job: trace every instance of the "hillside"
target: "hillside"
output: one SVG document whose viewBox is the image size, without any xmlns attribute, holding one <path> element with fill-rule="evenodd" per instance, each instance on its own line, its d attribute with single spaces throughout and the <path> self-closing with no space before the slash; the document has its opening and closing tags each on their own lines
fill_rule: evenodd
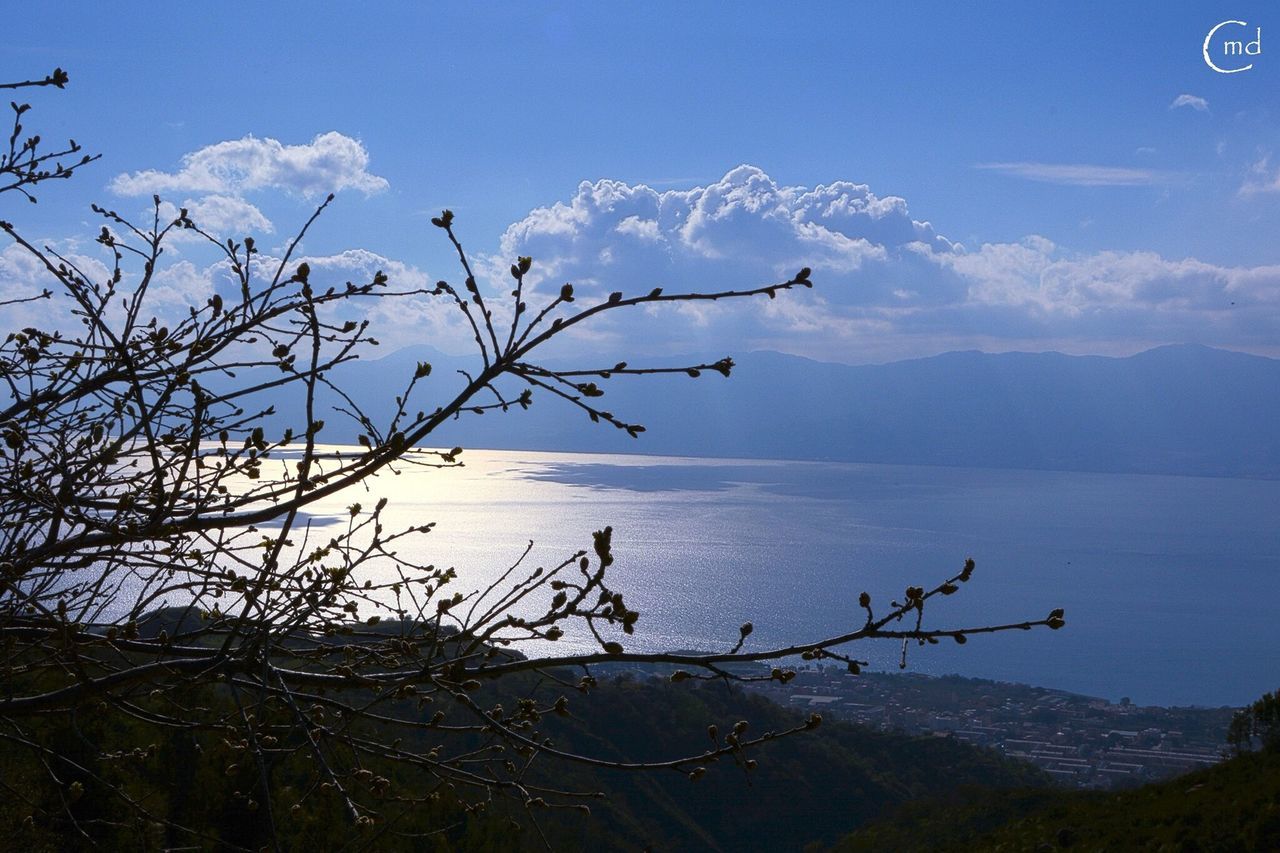
<svg viewBox="0 0 1280 853">
<path fill-rule="evenodd" d="M 841 853 L 867 853 L 890 850 L 968 853 L 972 851 L 1061 849 L 1147 851 L 1259 851 L 1280 849 L 1280 751 L 1242 754 L 1217 766 L 1161 783 L 1119 793 L 1041 790 L 1011 793 L 970 792 L 960 796 L 908 805 L 886 820 L 872 824 L 842 840 L 832 849 Z"/>
<path fill-rule="evenodd" d="M 398 803 L 398 794 L 432 790 L 433 776 L 367 759 L 363 766 L 390 777 L 392 794 L 375 806 L 387 828 L 377 830 L 379 850 L 544 850 L 543 835 L 556 850 L 803 850 L 809 842 L 833 843 L 851 829 L 918 798 L 943 796 L 966 784 L 1011 788 L 1044 784 L 1040 771 L 956 741 L 881 733 L 848 725 L 824 724 L 815 730 L 754 749 L 755 770 L 724 759 L 693 782 L 684 771 L 619 771 L 543 758 L 524 777 L 534 790 L 607 791 L 607 799 L 588 799 L 591 815 L 570 808 L 529 812 L 499 795 L 481 810 L 465 811 L 450 797 L 428 803 Z M 106 849 L 157 849 L 191 844 L 191 834 L 163 830 L 154 820 L 171 820 L 194 829 L 230 849 L 259 849 L 268 839 L 268 811 L 249 807 L 238 790 L 253 790 L 253 766 L 220 734 L 173 730 L 157 742 L 154 732 L 118 721 L 88 720 L 78 729 L 69 718 L 42 720 L 34 736 L 74 743 L 76 758 L 121 784 L 150 811 L 153 819 L 137 821 L 93 777 L 73 774 L 61 782 L 82 778 L 83 791 L 70 812 Z M 727 732 L 737 720 L 748 720 L 750 736 L 791 728 L 802 719 L 796 712 L 720 684 L 694 685 L 616 679 L 583 696 L 569 689 L 569 716 L 544 718 L 544 729 L 560 749 L 606 759 L 655 761 L 706 750 L 708 724 Z M 62 792 L 25 752 L 0 743 L 0 776 L 28 780 L 22 801 L 10 798 L 0 805 L 0 829 L 14 850 L 75 849 L 81 839 L 63 811 Z M 283 850 L 328 850 L 348 829 L 336 799 L 303 797 L 311 753 L 293 742 L 271 762 L 274 812 Z M 405 739 L 405 749 L 424 752 L 437 741 L 429 731 Z M 95 765 L 96 748 L 128 756 L 128 761 Z M 488 800 L 484 792 L 457 791 L 462 798 Z M 290 808 L 301 796 L 308 807 L 297 816 Z M 204 701 L 229 701 L 205 692 Z"/>
<path fill-rule="evenodd" d="M 996 753 L 946 739 L 883 733 L 847 724 L 824 723 L 819 730 L 765 746 L 750 756 L 760 763 L 750 774 L 724 761 L 695 783 L 679 773 L 628 774 L 616 771 L 583 775 L 610 792 L 609 800 L 593 808 L 610 841 L 595 845 L 618 849 L 693 850 L 801 850 L 814 841 L 831 843 L 844 832 L 915 798 L 936 796 L 968 784 L 1006 788 L 1046 781 L 1035 768 L 1001 759 Z M 573 700 L 574 712 L 581 722 L 559 726 L 556 740 L 607 757 L 650 760 L 707 748 L 706 725 L 716 722 L 724 731 L 739 718 L 749 720 L 752 735 L 793 726 L 804 716 L 762 698 L 714 684 L 695 689 L 658 682 L 617 681 L 587 698 Z M 560 767 L 553 776 L 563 785 L 576 776 L 572 768 Z"/>
</svg>

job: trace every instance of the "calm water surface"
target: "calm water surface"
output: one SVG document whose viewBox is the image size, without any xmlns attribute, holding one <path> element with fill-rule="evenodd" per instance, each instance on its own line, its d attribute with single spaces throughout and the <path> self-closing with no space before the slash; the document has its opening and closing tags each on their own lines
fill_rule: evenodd
<svg viewBox="0 0 1280 853">
<path fill-rule="evenodd" d="M 970 585 L 930 609 L 926 624 L 952 627 L 1044 617 L 1054 606 L 1067 609 L 1066 629 L 971 638 L 969 644 L 911 647 L 908 662 L 913 670 L 1019 681 L 1150 704 L 1242 704 L 1280 686 L 1280 482 L 1205 478 L 467 450 L 465 468 L 411 471 L 377 479 L 369 494 L 391 498 L 388 526 L 436 521 L 420 559 L 459 568 L 462 591 L 480 587 L 510 565 L 533 539 L 532 565 L 547 565 L 590 546 L 593 529 L 614 527 L 613 584 L 642 615 L 628 648 L 728 648 L 744 620 L 754 621 L 753 647 L 834 635 L 862 622 L 856 600 L 863 589 L 883 603 L 911 584 L 933 585 L 974 556 L 978 568 Z M 899 646 L 885 642 L 856 650 L 878 668 L 896 669 Z M 349 497 L 316 509 L 318 523 L 340 515 Z"/>
</svg>

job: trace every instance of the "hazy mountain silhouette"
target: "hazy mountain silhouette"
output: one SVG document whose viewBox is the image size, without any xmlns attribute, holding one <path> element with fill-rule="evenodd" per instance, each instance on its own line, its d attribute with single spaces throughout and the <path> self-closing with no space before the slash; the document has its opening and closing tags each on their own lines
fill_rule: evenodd
<svg viewBox="0 0 1280 853">
<path fill-rule="evenodd" d="M 710 371 L 695 381 L 684 376 L 618 377 L 599 383 L 607 391 L 603 407 L 648 428 L 638 441 L 606 425 L 592 424 L 581 411 L 538 391 L 529 410 L 466 416 L 441 430 L 436 444 L 472 447 L 875 462 L 884 463 L 1280 478 L 1280 360 L 1192 345 L 1164 346 L 1125 358 L 1018 353 L 951 352 L 934 357 L 867 366 L 837 365 L 771 352 L 735 356 L 738 365 L 729 381 Z M 333 378 L 371 411 L 401 388 L 420 360 L 432 362 L 434 370 L 408 408 L 430 408 L 433 386 L 462 380 L 454 370 L 476 366 L 425 347 L 410 347 L 375 361 L 359 361 L 335 370 Z M 353 442 L 359 430 L 348 420 L 330 412 L 322 439 L 331 442 Z"/>
</svg>

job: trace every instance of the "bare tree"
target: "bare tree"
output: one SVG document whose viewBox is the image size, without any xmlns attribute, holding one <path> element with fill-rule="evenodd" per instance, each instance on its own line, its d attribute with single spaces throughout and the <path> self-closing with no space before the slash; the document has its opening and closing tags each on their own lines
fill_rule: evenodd
<svg viewBox="0 0 1280 853">
<path fill-rule="evenodd" d="M 731 373 L 731 359 L 670 369 L 629 365 L 559 369 L 536 360 L 548 341 L 607 314 L 658 304 L 776 297 L 811 284 L 808 268 L 783 281 L 740 290 L 622 293 L 582 306 L 569 283 L 538 305 L 527 304 L 531 258 L 515 259 L 510 300 L 485 296 L 447 210 L 432 221 L 457 252 L 463 284 L 403 289 L 381 272 L 361 283 L 321 288 L 295 254 L 328 197 L 279 258 L 265 258 L 251 237 L 233 241 L 207 231 L 183 209 L 170 217 L 158 197 L 145 224 L 99 207 L 105 273 L 28 239 L 8 220 L 0 230 L 42 268 L 48 287 L 6 298 L 3 307 L 38 301 L 48 322 L 11 331 L 0 348 L 0 374 L 8 394 L 0 402 L 0 631 L 3 636 L 0 739 L 32 756 L 58 786 L 72 778 L 108 788 L 137 814 L 165 823 L 103 769 L 114 757 L 103 747 L 75 751 L 42 735 L 39 721 L 58 715 L 115 719 L 156 731 L 180 730 L 225 741 L 238 750 L 244 802 L 262 806 L 271 836 L 292 817 L 273 805 L 272 768 L 289 755 L 305 758 L 309 777 L 297 793 L 297 807 L 336 797 L 353 828 L 373 833 L 416 804 L 443 794 L 472 805 L 502 793 L 529 807 L 575 805 L 596 794 L 530 782 L 533 757 L 698 777 L 717 758 L 750 766 L 742 754 L 765 740 L 818 726 L 817 714 L 788 731 L 748 737 L 743 726 L 726 727 L 703 752 L 634 765 L 559 749 L 544 737 L 539 721 L 567 709 L 566 695 L 592 688 L 591 666 L 611 661 L 669 664 L 672 679 L 791 680 L 788 659 L 835 660 L 856 673 L 861 665 L 844 647 L 874 638 L 930 644 L 980 633 L 1062 626 L 1062 612 L 1012 624 L 929 628 L 925 606 L 971 579 L 973 560 L 933 587 L 915 586 L 881 608 L 862 592 L 859 615 L 842 634 L 780 648 L 752 649 L 750 622 L 716 654 L 634 653 L 623 646 L 641 617 L 610 583 L 611 529 L 594 532 L 589 546 L 546 568 L 527 566 L 528 551 L 496 582 L 473 592 L 457 574 L 410 557 L 431 523 L 391 531 L 382 524 L 387 500 L 351 504 L 345 530 L 312 529 L 304 510 L 396 466 L 455 466 L 463 450 L 428 450 L 434 431 L 452 418 L 529 406 L 535 395 L 559 400 L 594 420 L 638 436 L 644 428 L 600 407 L 608 379 L 622 375 Z M 430 364 L 406 377 L 393 414 L 380 420 L 360 409 L 332 376 L 374 342 L 369 322 L 340 318 L 366 303 L 410 297 L 442 299 L 472 332 L 480 368 L 453 397 L 416 409 Z M 154 316 L 149 297 L 163 268 L 162 249 L 177 236 L 199 239 L 219 254 L 235 285 L 165 324 Z M 26 105 L 14 104 L 14 130 L 0 164 L 0 193 L 35 200 L 36 189 L 93 161 L 74 141 L 50 151 L 39 136 L 22 137 Z M 268 436 L 263 399 L 296 388 L 305 402 L 295 427 Z M 361 429 L 360 446 L 336 454 L 317 445 L 325 417 L 352 417 Z M 523 645 L 557 640 L 568 631 L 586 632 L 599 649 L 556 656 L 522 654 Z M 414 783 L 392 793 L 392 781 L 365 768 L 372 760 L 411 771 Z M 2 87 L 63 87 L 68 77 L 60 68 L 47 78 Z M 322 410 L 324 394 L 344 400 L 338 412 Z M 428 738 L 431 749 L 403 745 L 410 734 Z M 735 664 L 772 664 L 751 676 Z M 64 806 L 74 823 L 74 790 Z"/>
</svg>

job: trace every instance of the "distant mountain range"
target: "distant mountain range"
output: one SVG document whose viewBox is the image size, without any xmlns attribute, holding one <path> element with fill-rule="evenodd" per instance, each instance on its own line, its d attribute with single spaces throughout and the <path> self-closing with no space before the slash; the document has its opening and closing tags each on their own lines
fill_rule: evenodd
<svg viewBox="0 0 1280 853">
<path fill-rule="evenodd" d="M 882 365 L 846 366 L 765 351 L 740 355 L 730 380 L 708 370 L 697 381 L 683 376 L 618 377 L 598 382 L 607 395 L 593 401 L 625 420 L 644 424 L 648 430 L 636 440 L 605 424 L 592 424 L 580 410 L 536 390 L 530 410 L 465 416 L 442 429 L 433 444 L 441 446 L 871 462 L 880 463 L 1280 478 L 1280 360 L 1192 345 L 1163 346 L 1127 358 L 1018 353 L 957 352 Z M 420 360 L 435 368 L 415 393 L 410 410 L 434 408 L 459 378 L 454 371 L 475 366 L 426 347 L 410 347 L 375 361 L 356 361 L 335 371 L 332 378 L 371 414 L 385 414 Z M 351 421 L 330 411 L 322 438 L 328 442 L 353 442 L 360 431 Z M 280 412 L 292 407 L 287 397 L 274 400 Z"/>
</svg>

